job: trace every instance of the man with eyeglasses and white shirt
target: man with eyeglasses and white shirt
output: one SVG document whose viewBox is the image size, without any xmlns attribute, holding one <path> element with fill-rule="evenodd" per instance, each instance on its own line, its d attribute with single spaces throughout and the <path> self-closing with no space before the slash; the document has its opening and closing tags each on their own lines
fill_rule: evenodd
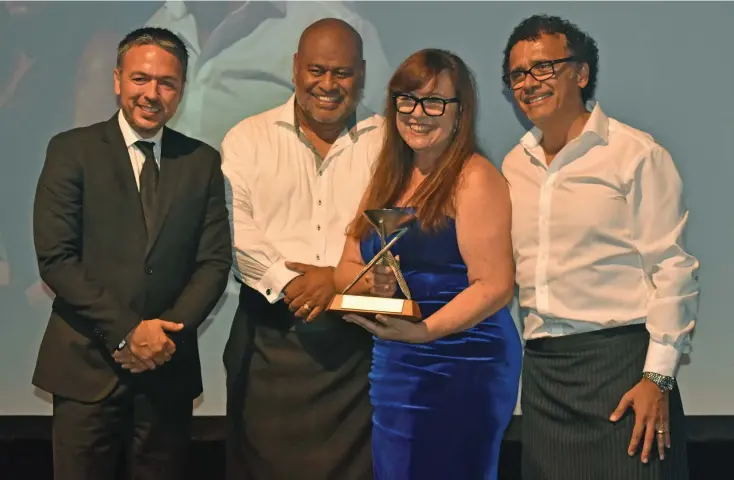
<svg viewBox="0 0 734 480">
<path fill-rule="evenodd" d="M 697 259 L 685 251 L 682 238 L 688 215 L 682 201 L 682 182 L 669 153 L 648 134 L 608 117 L 597 104 L 589 112 L 584 105 L 593 96 L 598 68 L 598 50 L 594 40 L 571 23 L 557 17 L 536 15 L 521 22 L 513 31 L 505 49 L 503 78 L 518 105 L 535 126 L 504 159 L 503 172 L 510 184 L 513 209 L 513 239 L 520 306 L 526 339 L 522 395 L 522 470 L 524 479 L 605 480 L 688 479 L 683 405 L 675 380 L 681 355 L 688 349 L 698 307 Z"/>
</svg>

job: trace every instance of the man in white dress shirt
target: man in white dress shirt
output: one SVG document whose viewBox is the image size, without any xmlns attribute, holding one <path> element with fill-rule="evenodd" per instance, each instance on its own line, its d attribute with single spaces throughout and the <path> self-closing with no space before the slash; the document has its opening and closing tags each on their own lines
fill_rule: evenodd
<svg viewBox="0 0 734 480">
<path fill-rule="evenodd" d="M 511 187 L 513 206 L 513 235 L 520 303 L 526 343 L 522 393 L 523 431 L 523 479 L 687 479 L 686 443 L 681 398 L 674 380 L 682 354 L 688 348 L 697 310 L 699 288 L 696 276 L 698 261 L 684 250 L 682 239 L 688 215 L 682 201 L 682 182 L 670 154 L 648 134 L 610 118 L 596 104 L 590 112 L 584 105 L 593 97 L 598 67 L 598 50 L 593 39 L 572 24 L 557 17 L 533 16 L 516 26 L 506 46 L 502 76 L 519 107 L 535 126 L 504 159 L 503 171 Z"/>
<path fill-rule="evenodd" d="M 346 228 L 356 212 L 382 141 L 382 119 L 373 114 L 361 120 L 357 107 L 361 96 L 365 70 L 361 37 L 348 23 L 332 18 L 318 21 L 303 31 L 293 63 L 295 94 L 285 104 L 242 121 L 229 131 L 222 144 L 223 166 L 228 185 L 235 258 L 233 272 L 242 285 L 239 305 L 224 355 L 228 388 L 228 415 L 232 429 L 228 441 L 228 478 L 310 479 L 371 479 L 371 408 L 368 395 L 372 339 L 363 330 L 323 311 L 334 295 L 333 272 L 343 249 Z"/>
</svg>

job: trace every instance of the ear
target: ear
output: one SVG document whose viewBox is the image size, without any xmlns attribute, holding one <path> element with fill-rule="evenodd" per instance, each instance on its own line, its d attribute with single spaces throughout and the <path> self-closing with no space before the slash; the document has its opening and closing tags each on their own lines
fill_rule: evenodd
<svg viewBox="0 0 734 480">
<path fill-rule="evenodd" d="M 588 63 L 583 63 L 578 66 L 576 72 L 577 80 L 577 84 L 580 88 L 584 88 L 588 85 L 590 69 Z"/>
<path fill-rule="evenodd" d="M 113 74 L 114 89 L 115 95 L 119 97 L 121 93 L 121 75 L 122 73 L 120 68 L 119 67 L 114 69 Z"/>
</svg>

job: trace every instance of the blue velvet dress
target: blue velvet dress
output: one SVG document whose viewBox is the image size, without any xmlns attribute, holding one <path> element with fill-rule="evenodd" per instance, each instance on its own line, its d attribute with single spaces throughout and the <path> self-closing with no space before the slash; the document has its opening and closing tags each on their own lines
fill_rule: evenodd
<svg viewBox="0 0 734 480">
<path fill-rule="evenodd" d="M 512 416 L 517 398 L 522 359 L 522 348 L 519 335 L 508 310 L 503 308 L 474 327 L 427 344 L 415 344 L 375 339 L 370 392 L 374 409 L 372 446 L 375 480 L 488 480 L 497 478 L 498 459 L 503 434 Z M 454 219 L 448 219 L 446 227 L 437 232 L 427 233 L 416 227 L 399 239 L 391 251 L 400 257 L 400 265 L 412 296 L 419 304 L 424 319 L 442 307 L 468 286 L 467 268 L 459 252 Z M 380 250 L 379 238 L 375 234 L 361 241 L 362 256 L 366 263 Z"/>
</svg>

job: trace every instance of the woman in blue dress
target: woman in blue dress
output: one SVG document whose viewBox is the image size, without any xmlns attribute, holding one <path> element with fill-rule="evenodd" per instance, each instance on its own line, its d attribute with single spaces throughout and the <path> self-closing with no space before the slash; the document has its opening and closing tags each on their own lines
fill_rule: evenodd
<svg viewBox="0 0 734 480">
<path fill-rule="evenodd" d="M 514 292 L 514 268 L 510 235 L 511 209 L 507 183 L 492 163 L 479 154 L 475 136 L 476 92 L 472 74 L 460 58 L 444 50 L 430 49 L 414 53 L 398 69 L 390 80 L 385 122 L 385 141 L 376 164 L 374 176 L 349 231 L 343 255 L 336 272 L 337 289 L 344 289 L 381 247 L 379 238 L 362 215 L 363 210 L 390 207 L 408 208 L 415 212 L 417 224 L 392 247 L 413 299 L 417 301 L 424 319 L 418 323 L 387 316 L 368 318 L 350 314 L 343 317 L 371 331 L 375 337 L 370 393 L 373 408 L 373 464 L 377 480 L 483 480 L 496 478 L 501 439 L 516 406 L 522 358 L 520 338 L 507 307 Z M 402 296 L 389 267 L 375 267 L 348 293 L 381 296 Z"/>
</svg>

